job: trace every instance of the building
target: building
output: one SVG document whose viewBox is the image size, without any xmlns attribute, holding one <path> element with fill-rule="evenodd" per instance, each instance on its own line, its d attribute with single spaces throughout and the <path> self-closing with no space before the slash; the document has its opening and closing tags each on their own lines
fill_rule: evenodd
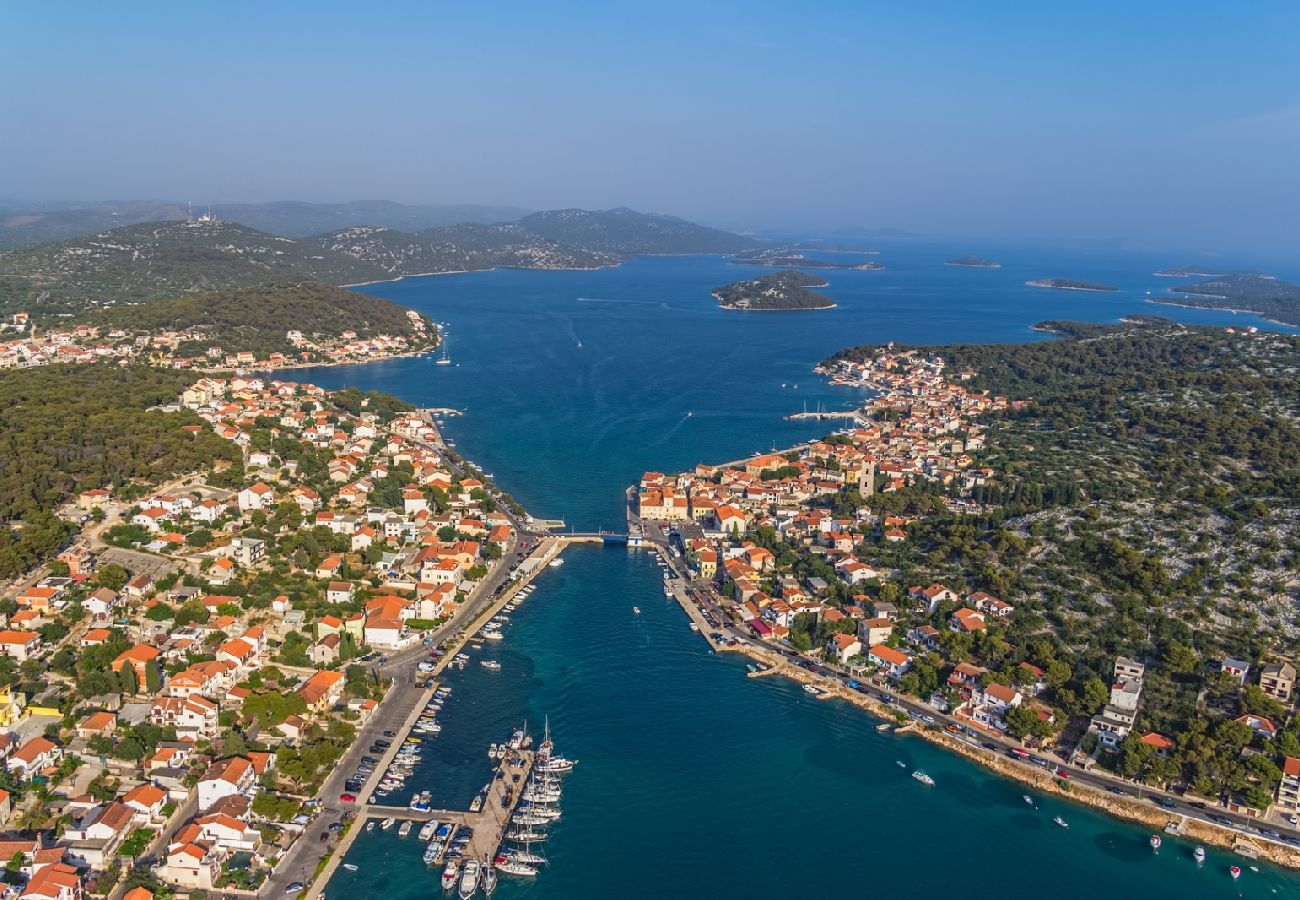
<svg viewBox="0 0 1300 900">
<path fill-rule="evenodd" d="M 7 656 L 21 662 L 31 658 L 40 650 L 41 644 L 40 635 L 34 632 L 4 629 L 0 631 L 0 656 Z"/>
<path fill-rule="evenodd" d="M 1288 662 L 1266 664 L 1261 670 L 1259 686 L 1265 693 L 1283 702 L 1288 702 L 1295 685 L 1296 669 Z"/>
<path fill-rule="evenodd" d="M 1282 769 L 1282 777 L 1279 783 L 1276 796 L 1278 808 L 1289 813 L 1295 813 L 1300 810 L 1300 758 L 1286 757 Z"/>
<path fill-rule="evenodd" d="M 198 807 L 201 812 L 205 812 L 224 797 L 248 793 L 256 784 L 256 775 L 253 764 L 248 758 L 237 756 L 217 761 L 208 769 L 197 783 L 198 793 Z"/>
</svg>

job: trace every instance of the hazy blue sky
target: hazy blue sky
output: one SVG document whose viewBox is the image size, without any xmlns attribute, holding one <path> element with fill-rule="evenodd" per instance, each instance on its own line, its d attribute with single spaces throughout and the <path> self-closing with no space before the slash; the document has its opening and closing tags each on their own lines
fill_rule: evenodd
<svg viewBox="0 0 1300 900">
<path fill-rule="evenodd" d="M 948 234 L 1129 238 L 1196 248 L 1291 248 L 1300 242 L 1300 2 L 810 2 L 509 2 L 117 3 L 9 1 L 0 4 L 0 196 L 47 199 L 302 200 L 390 199 L 412 202 L 478 202 L 533 207 L 630 205 L 736 227 L 867 225 Z"/>
</svg>

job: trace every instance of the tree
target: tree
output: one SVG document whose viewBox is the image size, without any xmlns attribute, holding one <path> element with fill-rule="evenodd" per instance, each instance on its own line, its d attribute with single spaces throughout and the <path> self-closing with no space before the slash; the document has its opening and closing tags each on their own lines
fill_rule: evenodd
<svg viewBox="0 0 1300 900">
<path fill-rule="evenodd" d="M 156 660 L 151 659 L 147 661 L 145 669 L 145 690 L 150 694 L 156 694 L 161 688 L 161 678 L 159 668 Z"/>
<path fill-rule="evenodd" d="M 119 848 L 121 854 L 133 860 L 138 857 L 145 851 L 154 835 L 152 831 L 142 828 L 138 828 L 133 830 Z"/>
<path fill-rule="evenodd" d="M 1083 703 L 1085 710 L 1089 715 L 1095 713 L 1109 702 L 1109 690 L 1099 678 L 1093 677 L 1083 683 Z"/>
<path fill-rule="evenodd" d="M 132 695 L 138 693 L 139 687 L 138 677 L 134 667 L 130 662 L 124 662 L 118 673 L 118 682 L 120 691 L 125 694 Z"/>
<path fill-rule="evenodd" d="M 1184 674 L 1194 672 L 1199 664 L 1198 656 L 1193 649 L 1185 644 L 1175 642 L 1170 644 L 1165 650 L 1163 657 L 1164 666 L 1171 674 Z"/>
<path fill-rule="evenodd" d="M 96 583 L 113 591 L 120 591 L 130 577 L 126 569 L 115 563 L 107 563 L 97 568 L 95 579 Z"/>
</svg>

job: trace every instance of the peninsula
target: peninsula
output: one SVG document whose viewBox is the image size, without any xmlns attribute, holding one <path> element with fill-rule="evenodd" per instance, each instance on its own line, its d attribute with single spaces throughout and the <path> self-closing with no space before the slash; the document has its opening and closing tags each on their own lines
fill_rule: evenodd
<svg viewBox="0 0 1300 900">
<path fill-rule="evenodd" d="M 786 311 L 831 309 L 836 306 L 833 300 L 824 295 L 807 289 L 811 287 L 824 287 L 829 283 L 818 276 L 798 271 L 787 271 L 768 275 L 755 279 L 736 282 L 716 288 L 711 292 L 723 309 L 746 311 Z"/>
<path fill-rule="evenodd" d="M 1032 287 L 1091 292 L 1112 292 L 1119 291 L 1117 287 L 1079 280 L 1059 278 L 1030 280 L 1026 284 Z"/>
<path fill-rule="evenodd" d="M 993 269 L 1002 268 L 999 262 L 976 256 L 963 256 L 957 258 L 946 260 L 945 265 L 951 266 Z"/>
<path fill-rule="evenodd" d="M 1222 276 L 1209 280 L 1173 287 L 1170 292 L 1180 295 L 1175 298 L 1152 296 L 1150 302 L 1179 305 L 1252 312 L 1281 323 L 1291 325 L 1300 325 L 1300 286 L 1263 275 L 1240 274 Z"/>
<path fill-rule="evenodd" d="M 1160 269 L 1153 273 L 1156 277 L 1182 278 L 1187 277 L 1218 277 L 1227 273 L 1199 265 L 1185 265 L 1181 266 Z"/>
<path fill-rule="evenodd" d="M 1024 344 L 927 347 L 863 346 L 842 351 L 818 367 L 833 383 L 873 390 L 859 425 L 798 447 L 672 476 L 648 471 L 634 489 L 642 530 L 653 539 L 662 525 L 677 530 L 689 590 L 673 592 L 715 649 L 744 652 L 775 672 L 804 682 L 810 695 L 843 698 L 1011 777 L 1158 828 L 1182 814 L 1186 836 L 1293 866 L 1300 864 L 1291 817 L 1299 811 L 1300 735 L 1290 708 L 1295 689 L 1290 607 L 1300 589 L 1288 574 L 1297 553 L 1291 502 L 1276 489 L 1300 467 L 1293 415 L 1300 338 L 1136 319 L 1112 325 L 1044 323 L 1068 339 Z M 1249 509 L 1254 528 L 1224 529 L 1224 517 Z M 1178 397 L 1178 415 L 1160 415 L 1167 396 Z M 1133 799 L 1147 793 L 1173 817 Z"/>
</svg>

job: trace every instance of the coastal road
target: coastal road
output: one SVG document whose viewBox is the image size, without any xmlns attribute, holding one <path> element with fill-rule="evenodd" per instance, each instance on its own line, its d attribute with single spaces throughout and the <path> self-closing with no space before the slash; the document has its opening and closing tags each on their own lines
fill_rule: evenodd
<svg viewBox="0 0 1300 900">
<path fill-rule="evenodd" d="M 1021 746 L 1019 741 L 977 730 L 978 737 L 972 739 L 963 733 L 954 736 L 979 753 L 993 754 L 1031 771 L 1066 771 L 1070 782 L 1131 799 L 1147 800 L 1173 818 L 1181 815 L 1236 832 L 1255 841 L 1269 841 L 1300 848 L 1300 829 L 1272 822 L 1263 822 L 1230 812 L 1223 806 L 1185 798 L 1177 794 L 1128 781 L 1098 768 L 1085 770 L 1072 765 L 1053 754 L 1035 753 L 1046 765 L 1016 758 L 1010 751 Z M 826 674 L 808 672 L 812 679 L 832 683 L 846 689 L 849 681 L 859 679 L 784 647 L 760 640 L 734 624 L 729 613 L 720 606 L 715 591 L 710 587 L 697 593 L 705 599 L 699 607 L 718 623 L 716 630 L 729 639 L 782 656 L 795 666 L 811 663 Z M 895 692 L 880 682 L 872 681 L 872 692 L 920 724 L 929 716 L 938 728 L 951 724 L 963 729 L 970 727 L 970 723 L 941 713 L 923 702 Z M 684 562 L 670 553 L 668 536 L 658 524 L 643 522 L 646 541 L 654 546 L 679 578 L 691 584 L 691 575 Z M 1267 836 L 1261 832 L 1274 832 L 1278 837 Z"/>
</svg>

